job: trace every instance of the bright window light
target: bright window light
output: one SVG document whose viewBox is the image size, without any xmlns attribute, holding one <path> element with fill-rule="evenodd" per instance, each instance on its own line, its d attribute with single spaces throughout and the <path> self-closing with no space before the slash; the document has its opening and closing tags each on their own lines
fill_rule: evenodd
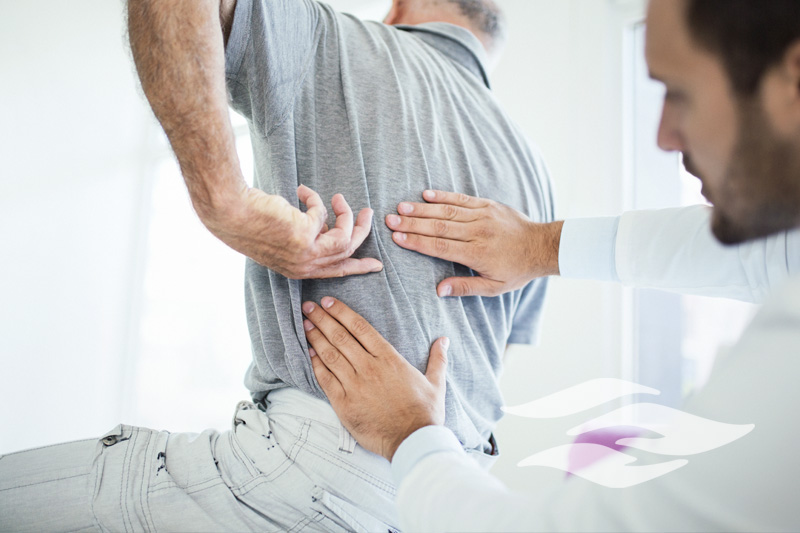
<svg viewBox="0 0 800 533">
<path fill-rule="evenodd" d="M 633 336 L 631 360 L 626 366 L 631 369 L 628 379 L 662 390 L 661 402 L 677 405 L 681 398 L 705 385 L 716 355 L 737 341 L 759 306 L 725 299 L 670 294 L 658 291 L 632 290 L 632 312 L 628 334 Z M 630 208 L 641 209 L 687 205 L 708 204 L 700 192 L 700 181 L 686 171 L 677 154 L 666 154 L 658 149 L 655 144 L 663 97 L 663 87 L 649 78 L 644 60 L 644 23 L 638 23 L 632 27 L 626 56 L 631 58 L 628 93 L 630 97 L 629 108 L 631 134 L 629 151 L 633 173 L 629 188 Z"/>
<path fill-rule="evenodd" d="M 213 236 L 202 224 L 193 210 L 185 184 L 173 156 L 166 152 L 157 165 L 152 192 L 138 352 L 139 356 L 133 367 L 135 383 L 130 410 L 136 424 L 176 431 L 199 431 L 208 427 L 226 429 L 237 402 L 250 396 L 241 382 L 251 356 L 244 306 L 243 276 L 245 259 Z M 237 147 L 245 177 L 252 182 L 253 158 L 244 118 L 233 116 L 232 121 L 237 132 Z"/>
</svg>

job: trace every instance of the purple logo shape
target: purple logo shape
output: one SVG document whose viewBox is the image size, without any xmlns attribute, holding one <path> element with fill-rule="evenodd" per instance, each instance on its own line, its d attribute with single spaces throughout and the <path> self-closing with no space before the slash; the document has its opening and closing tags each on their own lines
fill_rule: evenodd
<svg viewBox="0 0 800 533">
<path fill-rule="evenodd" d="M 687 456 L 706 452 L 728 444 L 744 436 L 755 428 L 754 424 L 729 424 L 716 421 L 657 404 L 643 402 L 627 405 L 570 429 L 566 434 L 576 436 L 575 442 L 541 451 L 521 461 L 517 466 L 548 466 L 610 488 L 622 488 L 634 486 L 667 474 L 688 464 L 688 459 L 675 459 L 659 463 L 636 465 L 637 458 L 622 451 L 627 448 L 637 449 L 649 453 L 670 456 Z M 520 406 L 503 408 L 508 413 L 535 418 L 552 418 L 576 413 L 627 395 L 640 393 L 659 394 L 657 390 L 630 382 L 614 379 L 592 380 Z"/>
</svg>

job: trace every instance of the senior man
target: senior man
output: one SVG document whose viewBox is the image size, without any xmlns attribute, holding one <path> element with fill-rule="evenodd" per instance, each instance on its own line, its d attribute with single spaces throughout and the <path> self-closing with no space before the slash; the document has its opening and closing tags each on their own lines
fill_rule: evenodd
<svg viewBox="0 0 800 533">
<path fill-rule="evenodd" d="M 800 467 L 795 446 L 800 435 L 800 386 L 800 164 L 800 3 L 793 0 L 651 0 L 647 17 L 646 58 L 652 76 L 667 87 L 658 139 L 661 149 L 682 151 L 687 168 L 699 178 L 714 209 L 701 207 L 625 214 L 615 219 L 572 220 L 546 225 L 534 224 L 505 205 L 438 191 L 426 191 L 425 198 L 434 204 L 405 203 L 387 220 L 399 245 L 472 265 L 482 276 L 444 279 L 439 294 L 495 294 L 549 274 L 622 281 L 627 284 L 765 302 L 736 345 L 717 360 L 707 385 L 683 405 L 683 411 L 725 423 L 753 425 L 750 432 L 728 445 L 695 456 L 667 475 L 621 490 L 570 479 L 538 501 L 510 491 L 464 456 L 455 435 L 439 425 L 446 419 L 441 403 L 445 388 L 446 340 L 435 341 L 425 376 L 409 366 L 380 335 L 340 301 L 323 297 L 321 307 L 307 302 L 309 338 L 318 356 L 312 358 L 316 373 L 338 415 L 360 443 L 392 460 L 403 527 L 417 531 L 618 531 L 797 531 L 800 526 Z"/>
<path fill-rule="evenodd" d="M 129 30 L 133 54 L 145 94 L 169 137 L 199 217 L 219 239 L 251 258 L 246 265 L 246 304 L 254 358 L 244 380 L 254 400 L 236 408 L 233 431 L 188 435 L 122 425 L 98 439 L 0 457 L 0 529 L 17 530 L 166 530 L 395 531 L 398 525 L 389 463 L 359 447 L 337 419 L 314 377 L 303 327 L 302 301 L 332 294 L 351 302 L 409 355 L 414 366 L 425 367 L 424 351 L 439 330 L 462 337 L 463 356 L 451 364 L 446 407 L 449 423 L 468 453 L 489 466 L 497 453 L 492 431 L 502 412 L 497 380 L 505 344 L 533 342 L 547 282 L 541 279 L 500 297 L 442 301 L 425 289 L 441 277 L 468 274 L 467 268 L 395 247 L 384 224 L 372 229 L 371 213 L 389 214 L 400 200 L 428 186 L 492 196 L 543 222 L 553 220 L 551 186 L 541 159 L 493 98 L 488 74 L 503 45 L 503 16 L 491 0 L 395 0 L 384 24 L 362 21 L 312 0 L 128 0 Z M 255 188 L 249 188 L 241 174 L 228 115 L 228 95 L 234 108 L 248 119 L 255 158 Z M 327 219 L 322 198 L 331 198 L 335 219 Z M 355 221 L 345 197 L 363 210 Z"/>
</svg>

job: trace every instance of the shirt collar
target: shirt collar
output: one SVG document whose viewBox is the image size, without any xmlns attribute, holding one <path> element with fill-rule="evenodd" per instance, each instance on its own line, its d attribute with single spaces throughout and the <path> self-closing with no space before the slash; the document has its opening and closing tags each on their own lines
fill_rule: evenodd
<svg viewBox="0 0 800 533">
<path fill-rule="evenodd" d="M 491 89 L 486 67 L 487 61 L 486 51 L 477 37 L 467 29 L 453 24 L 441 22 L 430 22 L 416 25 L 396 25 L 395 28 L 415 34 L 419 38 L 435 48 L 451 59 L 469 70 L 484 82 L 487 87 Z"/>
</svg>

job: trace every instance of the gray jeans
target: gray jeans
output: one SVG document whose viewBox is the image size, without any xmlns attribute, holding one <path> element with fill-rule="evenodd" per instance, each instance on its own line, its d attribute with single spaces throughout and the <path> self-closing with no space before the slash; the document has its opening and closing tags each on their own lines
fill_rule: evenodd
<svg viewBox="0 0 800 533">
<path fill-rule="evenodd" d="M 248 531 L 396 531 L 395 493 L 388 462 L 356 445 L 327 404 L 295 390 L 284 389 L 270 393 L 266 413 L 247 401 L 238 404 L 232 430 L 220 433 L 211 429 L 198 434 L 168 432 L 120 425 L 99 439 L 82 440 L 0 456 L 0 531 Z"/>
</svg>

